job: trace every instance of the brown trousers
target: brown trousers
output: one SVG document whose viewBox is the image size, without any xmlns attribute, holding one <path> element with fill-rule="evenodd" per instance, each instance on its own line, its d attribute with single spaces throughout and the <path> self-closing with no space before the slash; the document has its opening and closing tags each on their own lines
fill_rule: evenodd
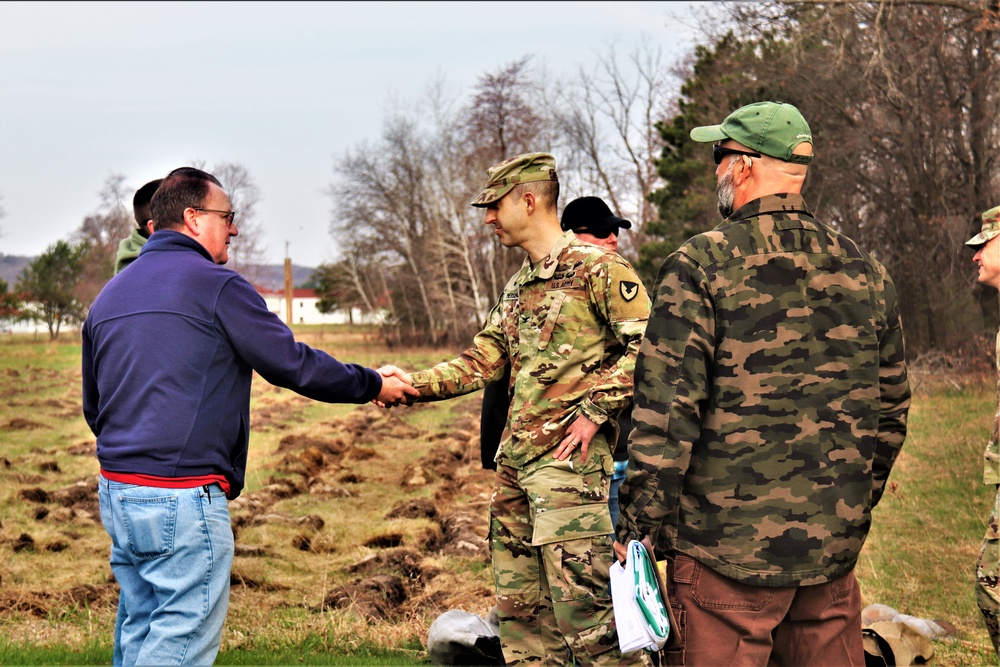
<svg viewBox="0 0 1000 667">
<path fill-rule="evenodd" d="M 664 653 L 665 664 L 696 667 L 741 666 L 833 667 L 865 665 L 861 625 L 861 598 L 859 586 L 853 572 L 837 580 L 825 584 L 788 588 L 776 588 L 746 585 L 720 575 L 694 559 L 680 554 L 668 564 L 667 584 L 683 644 L 680 649 Z"/>
</svg>

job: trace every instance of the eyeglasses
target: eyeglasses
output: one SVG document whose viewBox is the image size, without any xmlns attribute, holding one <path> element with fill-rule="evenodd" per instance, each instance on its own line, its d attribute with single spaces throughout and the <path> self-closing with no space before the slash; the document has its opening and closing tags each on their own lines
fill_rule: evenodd
<svg viewBox="0 0 1000 667">
<path fill-rule="evenodd" d="M 760 153 L 742 151 L 734 149 L 723 147 L 719 145 L 713 145 L 713 158 L 716 165 L 720 164 L 723 158 L 729 155 L 745 155 L 751 157 L 760 158 L 762 157 Z"/>
<path fill-rule="evenodd" d="M 575 231 L 576 235 L 582 233 L 591 235 L 597 238 L 603 239 L 607 238 L 613 234 L 617 236 L 620 231 L 618 227 L 609 227 L 601 230 L 595 230 L 584 228 L 580 228 Z"/>
<path fill-rule="evenodd" d="M 196 207 L 190 207 L 194 210 L 201 212 L 208 212 L 217 214 L 225 220 L 228 226 L 234 224 L 236 212 L 234 211 L 226 211 Z"/>
</svg>

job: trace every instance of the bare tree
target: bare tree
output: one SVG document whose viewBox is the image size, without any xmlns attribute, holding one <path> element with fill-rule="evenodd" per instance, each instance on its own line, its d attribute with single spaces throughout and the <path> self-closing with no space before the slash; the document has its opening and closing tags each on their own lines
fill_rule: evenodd
<svg viewBox="0 0 1000 667">
<path fill-rule="evenodd" d="M 265 276 L 268 253 L 263 229 L 257 218 L 257 205 L 261 197 L 259 188 L 245 165 L 233 162 L 223 162 L 215 165 L 211 171 L 223 184 L 230 201 L 233 210 L 237 212 L 236 224 L 240 234 L 232 240 L 229 252 L 229 266 L 253 284 L 261 285 Z"/>
<path fill-rule="evenodd" d="M 677 88 L 665 63 L 662 49 L 653 45 L 648 37 L 623 60 L 614 44 L 608 46 L 591 70 L 580 69 L 576 81 L 562 88 L 553 98 L 551 113 L 557 121 L 563 141 L 580 182 L 573 188 L 583 195 L 602 196 L 616 214 L 634 222 L 633 234 L 622 238 L 623 254 L 634 254 L 637 244 L 645 240 L 643 233 L 646 222 L 656 218 L 656 207 L 649 199 L 649 194 L 664 183 L 657 172 L 657 159 L 664 145 L 656 125 L 675 109 L 671 95 Z"/>
<path fill-rule="evenodd" d="M 222 184 L 229 198 L 233 210 L 237 213 L 235 221 L 239 234 L 230 243 L 228 267 L 238 272 L 252 284 L 262 285 L 267 274 L 268 250 L 264 237 L 264 232 L 260 223 L 257 219 L 257 206 L 261 197 L 260 190 L 248 169 L 240 163 L 223 161 L 219 162 L 208 168 L 204 160 L 192 160 L 191 165 L 214 175 Z"/>
<path fill-rule="evenodd" d="M 494 72 L 485 74 L 480 77 L 473 91 L 472 99 L 462 112 L 460 121 L 464 129 L 466 158 L 463 165 L 482 187 L 487 168 L 514 155 L 530 152 L 552 150 L 552 146 L 543 141 L 546 122 L 537 79 L 530 68 L 531 56 L 526 56 Z M 487 262 L 485 268 L 489 278 L 488 295 L 491 304 L 497 300 L 506 281 L 518 268 L 523 260 L 523 253 L 505 250 L 495 236 L 490 235 L 483 251 Z"/>
<path fill-rule="evenodd" d="M 130 202 L 132 193 L 125 183 L 125 176 L 121 174 L 110 174 L 98 194 L 100 203 L 96 212 L 86 216 L 72 236 L 73 243 L 82 247 L 80 275 L 76 284 L 77 298 L 88 307 L 109 279 L 113 276 L 114 264 L 119 242 L 130 235 L 134 220 L 130 206 L 125 202 Z"/>
</svg>

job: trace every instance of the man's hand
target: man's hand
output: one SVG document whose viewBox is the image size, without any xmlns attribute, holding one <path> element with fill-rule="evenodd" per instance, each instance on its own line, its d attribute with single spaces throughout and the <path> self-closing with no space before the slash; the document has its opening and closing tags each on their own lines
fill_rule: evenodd
<svg viewBox="0 0 1000 667">
<path fill-rule="evenodd" d="M 589 444 L 600 427 L 584 415 L 580 415 L 570 426 L 567 430 L 567 434 L 554 453 L 554 458 L 561 461 L 570 457 L 573 450 L 579 445 L 582 458 L 586 461 Z"/>
<path fill-rule="evenodd" d="M 410 375 L 397 367 L 389 365 L 376 370 L 383 378 L 382 388 L 379 394 L 372 402 L 382 408 L 403 404 L 409 404 L 409 399 L 419 396 L 419 392 L 412 386 L 412 379 Z"/>
<path fill-rule="evenodd" d="M 627 557 L 627 547 L 616 540 L 615 540 L 613 544 L 614 551 L 620 563 L 623 565 L 625 564 Z"/>
</svg>

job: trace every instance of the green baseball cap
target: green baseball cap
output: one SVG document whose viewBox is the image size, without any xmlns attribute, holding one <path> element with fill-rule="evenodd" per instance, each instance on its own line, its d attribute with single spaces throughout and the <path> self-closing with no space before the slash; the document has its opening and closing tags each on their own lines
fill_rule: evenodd
<svg viewBox="0 0 1000 667">
<path fill-rule="evenodd" d="M 809 126 L 797 108 L 790 104 L 771 101 L 755 103 L 742 107 L 733 112 L 719 125 L 695 127 L 691 130 L 690 136 L 695 142 L 714 143 L 727 139 L 731 139 L 753 150 L 784 161 L 808 165 L 812 159 L 811 155 L 793 155 L 793 149 L 803 142 L 813 143 Z"/>
<path fill-rule="evenodd" d="M 981 214 L 982 222 L 981 232 L 965 243 L 966 245 L 973 246 L 981 246 L 1000 234 L 1000 206 L 989 209 Z"/>
<path fill-rule="evenodd" d="M 501 199 L 516 185 L 523 183 L 545 181 L 557 181 L 555 158 L 549 153 L 536 152 L 519 155 L 508 159 L 490 168 L 487 173 L 488 182 L 485 188 L 470 205 L 477 207 L 486 207 Z"/>
</svg>

